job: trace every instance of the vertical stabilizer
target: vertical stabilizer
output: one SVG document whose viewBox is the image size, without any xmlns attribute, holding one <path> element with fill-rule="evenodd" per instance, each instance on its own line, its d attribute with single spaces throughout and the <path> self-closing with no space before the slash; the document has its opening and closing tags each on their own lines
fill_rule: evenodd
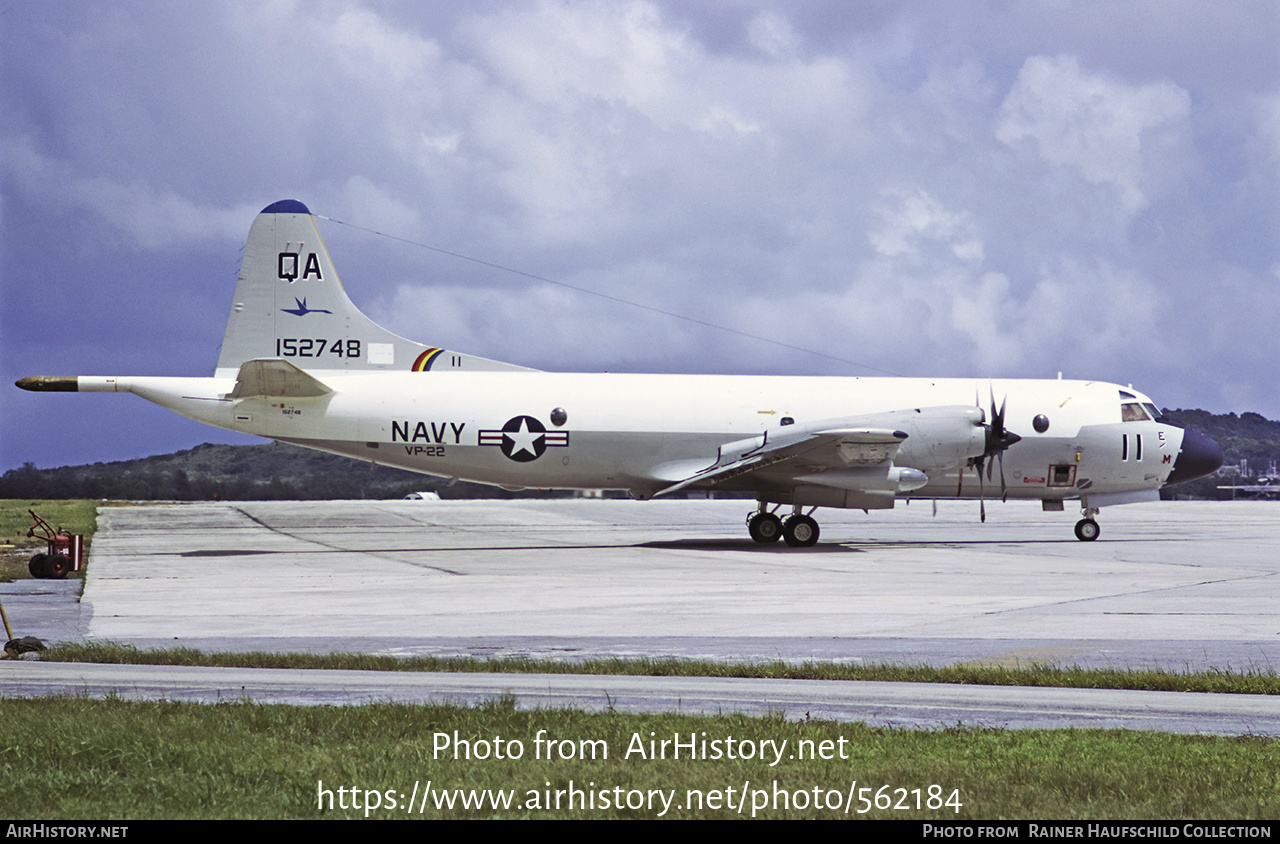
<svg viewBox="0 0 1280 844">
<path fill-rule="evenodd" d="M 283 359 L 303 370 L 371 371 L 518 370 L 522 367 L 432 347 L 399 337 L 374 323 L 354 306 L 344 291 L 309 209 L 297 200 L 279 200 L 262 211 L 252 224 L 243 257 L 232 308 L 217 366 L 218 377 L 235 377 L 242 364 L 250 360 Z"/>
</svg>

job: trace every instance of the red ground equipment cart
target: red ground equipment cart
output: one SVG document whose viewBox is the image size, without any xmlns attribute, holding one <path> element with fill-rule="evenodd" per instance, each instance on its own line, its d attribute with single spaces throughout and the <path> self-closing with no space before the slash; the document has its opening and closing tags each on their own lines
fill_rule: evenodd
<svg viewBox="0 0 1280 844">
<path fill-rule="evenodd" d="M 33 577 L 58 579 L 65 578 L 69 572 L 82 570 L 83 564 L 83 535 L 64 533 L 61 528 L 54 530 L 46 520 L 29 510 L 34 522 L 27 535 L 29 537 L 39 536 L 45 539 L 47 544 L 47 552 L 34 555 L 29 562 L 29 571 Z"/>
</svg>

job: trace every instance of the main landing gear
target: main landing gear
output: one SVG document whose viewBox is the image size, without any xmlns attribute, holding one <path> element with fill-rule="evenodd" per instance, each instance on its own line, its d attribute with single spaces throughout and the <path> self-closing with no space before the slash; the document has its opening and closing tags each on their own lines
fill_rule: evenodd
<svg viewBox="0 0 1280 844">
<path fill-rule="evenodd" d="M 1100 534 L 1100 527 L 1093 517 L 1099 512 L 1098 508 L 1087 507 L 1082 507 L 1082 514 L 1083 518 L 1075 525 L 1075 536 L 1081 541 L 1093 541 L 1097 539 Z"/>
<path fill-rule="evenodd" d="M 782 537 L 783 527 L 781 519 L 773 513 L 761 510 L 750 515 L 747 520 L 748 531 L 754 541 L 764 544 L 773 543 Z"/>
<path fill-rule="evenodd" d="M 760 502 L 758 510 L 749 516 L 747 524 L 751 538 L 757 542 L 764 544 L 776 542 L 780 537 L 791 547 L 810 547 L 818 541 L 820 531 L 817 522 L 809 515 L 802 513 L 799 505 L 794 505 L 793 514 L 784 521 L 773 512 L 765 509 L 766 503 Z"/>
</svg>

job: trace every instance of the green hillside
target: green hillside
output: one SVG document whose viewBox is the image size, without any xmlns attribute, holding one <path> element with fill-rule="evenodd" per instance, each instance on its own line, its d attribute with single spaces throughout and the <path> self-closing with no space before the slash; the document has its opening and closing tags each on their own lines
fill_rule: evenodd
<svg viewBox="0 0 1280 844">
<path fill-rule="evenodd" d="M 1214 440 L 1223 448 L 1226 459 L 1225 466 L 1238 465 L 1241 459 L 1248 459 L 1251 473 L 1255 475 L 1266 470 L 1269 461 L 1280 459 L 1280 422 L 1271 421 L 1256 413 L 1246 412 L 1238 417 L 1234 414 L 1215 415 L 1202 410 L 1164 410 L 1165 417 L 1176 424 L 1197 429 Z"/>
<path fill-rule="evenodd" d="M 1264 475 L 1272 461 L 1280 462 L 1280 423 L 1251 412 L 1240 414 L 1214 414 L 1201 410 L 1172 410 L 1164 409 L 1164 418 L 1175 424 L 1199 430 L 1218 443 L 1223 450 L 1225 459 L 1223 469 L 1217 474 L 1161 491 L 1165 499 L 1180 498 L 1230 499 L 1231 492 L 1216 489 L 1219 485 L 1240 483 L 1243 477 L 1237 472 L 1242 460 L 1247 460 L 1249 471 L 1244 480 Z"/>
<path fill-rule="evenodd" d="M 0 476 L 0 498 L 72 498 L 150 500 L 311 500 L 400 498 L 413 491 L 436 490 L 442 498 L 499 498 L 550 496 L 533 490 L 514 494 L 492 486 L 459 482 L 382 466 L 280 443 L 242 446 L 205 444 L 189 450 L 126 461 L 45 469 L 28 464 Z"/>
</svg>

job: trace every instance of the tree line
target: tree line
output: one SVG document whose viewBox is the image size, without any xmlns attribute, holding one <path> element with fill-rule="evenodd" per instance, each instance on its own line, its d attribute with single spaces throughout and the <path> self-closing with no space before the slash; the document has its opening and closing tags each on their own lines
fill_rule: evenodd
<svg viewBox="0 0 1280 844">
<path fill-rule="evenodd" d="M 401 498 L 415 491 L 435 491 L 443 498 L 477 498 L 547 497 L 570 494 L 533 491 L 514 493 L 490 486 L 433 477 L 279 443 L 243 446 L 206 444 L 184 451 L 133 460 L 42 469 L 29 462 L 0 476 L 0 498 L 163 500 L 324 500 Z"/>
</svg>

